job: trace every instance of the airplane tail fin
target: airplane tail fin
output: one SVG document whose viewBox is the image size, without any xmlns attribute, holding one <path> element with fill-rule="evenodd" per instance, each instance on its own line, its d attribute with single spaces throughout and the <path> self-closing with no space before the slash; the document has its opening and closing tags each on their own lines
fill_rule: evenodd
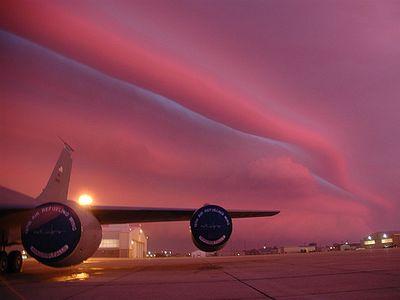
<svg viewBox="0 0 400 300">
<path fill-rule="evenodd" d="M 67 200 L 68 191 L 71 172 L 72 166 L 72 159 L 71 155 L 73 151 L 72 147 L 60 138 L 64 142 L 64 147 L 61 152 L 57 162 L 48 181 L 46 186 L 41 193 L 36 199 L 41 203 L 46 202 L 63 202 Z"/>
</svg>

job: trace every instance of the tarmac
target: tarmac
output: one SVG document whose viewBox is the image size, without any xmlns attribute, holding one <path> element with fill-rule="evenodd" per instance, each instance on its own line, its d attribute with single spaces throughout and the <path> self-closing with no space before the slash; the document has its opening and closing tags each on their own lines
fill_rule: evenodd
<svg viewBox="0 0 400 300">
<path fill-rule="evenodd" d="M 165 258 L 134 260 L 130 259 L 118 259 L 94 258 L 74 267 L 59 269 L 48 268 L 30 259 L 25 261 L 23 274 L 8 274 L 0 276 L 0 299 L 112 299 L 116 300 L 127 299 L 304 299 L 400 299 L 400 248 L 394 249 L 371 250 L 254 256 L 191 258 Z"/>
</svg>

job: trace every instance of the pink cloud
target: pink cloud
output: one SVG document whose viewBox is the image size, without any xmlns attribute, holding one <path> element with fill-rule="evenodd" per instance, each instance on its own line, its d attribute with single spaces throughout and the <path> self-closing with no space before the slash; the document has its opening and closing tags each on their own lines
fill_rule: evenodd
<svg viewBox="0 0 400 300">
<path fill-rule="evenodd" d="M 239 224 L 246 230 L 255 227 L 254 238 L 263 234 L 296 242 L 310 236 L 321 241 L 328 230 L 335 239 L 345 238 L 346 231 L 353 239 L 369 230 L 399 226 L 394 213 L 398 207 L 396 200 L 400 194 L 397 181 L 399 143 L 395 134 L 400 130 L 398 66 L 397 20 L 389 9 L 376 10 L 373 4 L 346 4 L 346 11 L 331 3 L 323 5 L 275 3 L 256 3 L 227 5 L 206 3 L 185 5 L 141 4 L 133 7 L 128 3 L 99 3 L 98 10 L 91 10 L 87 3 L 57 2 L 32 3 L 28 2 L 2 2 L 0 12 L 1 40 L 1 69 L 2 155 L 6 172 L 0 175 L 1 184 L 33 194 L 38 193 L 57 154 L 58 145 L 55 136 L 62 135 L 77 148 L 70 196 L 75 197 L 84 189 L 92 190 L 99 202 L 132 205 L 198 206 L 206 202 L 216 202 L 228 207 L 269 208 L 283 209 L 278 218 Z M 178 229 L 171 225 L 171 236 Z M 239 239 L 245 233 L 238 228 Z"/>
</svg>

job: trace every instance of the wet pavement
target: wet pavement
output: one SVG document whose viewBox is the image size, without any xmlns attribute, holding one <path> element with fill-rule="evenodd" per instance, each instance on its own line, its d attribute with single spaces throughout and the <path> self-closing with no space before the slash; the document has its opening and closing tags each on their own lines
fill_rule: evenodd
<svg viewBox="0 0 400 300">
<path fill-rule="evenodd" d="M 190 258 L 165 258 L 140 260 L 95 258 L 75 267 L 56 269 L 46 267 L 33 260 L 25 261 L 23 273 L 19 274 L 4 275 L 0 277 L 0 299 L 174 299 L 400 299 L 400 249 L 384 249 L 337 252 L 234 257 Z"/>
</svg>

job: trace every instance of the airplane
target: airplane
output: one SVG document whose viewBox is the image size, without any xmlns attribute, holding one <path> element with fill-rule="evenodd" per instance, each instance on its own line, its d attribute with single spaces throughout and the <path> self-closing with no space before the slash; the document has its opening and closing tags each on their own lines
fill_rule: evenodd
<svg viewBox="0 0 400 300">
<path fill-rule="evenodd" d="M 22 245 L 26 252 L 42 264 L 53 267 L 66 267 L 79 264 L 93 255 L 98 248 L 102 238 L 102 224 L 113 224 L 179 221 L 190 221 L 192 240 L 195 246 L 204 252 L 213 252 L 221 249 L 229 239 L 233 229 L 232 218 L 266 217 L 277 215 L 279 211 L 226 210 L 220 206 L 207 204 L 198 209 L 110 206 L 83 206 L 74 201 L 67 200 L 72 164 L 72 156 L 73 148 L 63 140 L 63 148 L 45 187 L 38 197 L 34 198 L 4 187 L 0 186 L 0 273 L 21 273 L 23 262 L 22 254 L 20 250 L 6 251 L 11 246 Z"/>
</svg>

